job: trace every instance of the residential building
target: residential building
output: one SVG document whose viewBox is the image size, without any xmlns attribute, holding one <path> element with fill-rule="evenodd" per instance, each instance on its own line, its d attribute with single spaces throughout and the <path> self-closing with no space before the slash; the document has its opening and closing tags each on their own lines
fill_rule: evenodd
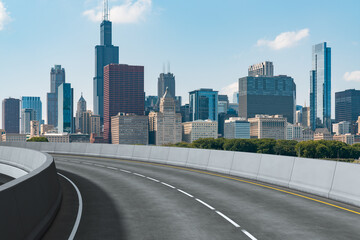
<svg viewBox="0 0 360 240">
<path fill-rule="evenodd" d="M 332 136 L 330 132 L 327 128 L 317 128 L 314 133 L 314 140 L 333 140 Z"/>
<path fill-rule="evenodd" d="M 76 117 L 75 120 L 75 129 L 78 130 L 82 131 L 82 115 L 85 111 L 86 113 L 87 107 L 86 101 L 83 97 L 83 95 L 81 92 L 81 96 L 77 103 Z"/>
<path fill-rule="evenodd" d="M 166 90 L 162 98 L 160 99 L 159 112 L 150 112 L 149 117 L 149 143 L 157 145 L 172 144 L 179 142 L 181 142 L 182 137 L 181 120 L 181 114 L 176 112 L 175 105 L 175 101 L 171 94 Z"/>
<path fill-rule="evenodd" d="M 34 137 L 39 136 L 40 132 L 40 128 L 39 124 L 40 125 L 39 121 L 35 120 L 34 120 L 30 122 L 30 137 Z"/>
<path fill-rule="evenodd" d="M 36 113 L 34 109 L 21 109 L 21 129 L 20 133 L 23 134 L 30 134 L 30 121 L 35 120 L 36 118 Z"/>
<path fill-rule="evenodd" d="M 250 134 L 251 138 L 256 138 L 261 139 L 266 138 L 277 139 L 275 140 L 282 139 L 282 140 L 286 139 L 286 133 L 287 119 L 281 115 L 255 115 L 255 117 L 253 118 L 247 118 L 250 123 Z"/>
<path fill-rule="evenodd" d="M 351 123 L 347 121 L 343 121 L 333 124 L 332 131 L 334 133 L 337 135 L 341 135 L 351 133 Z"/>
<path fill-rule="evenodd" d="M 61 133 L 73 133 L 74 131 L 74 127 L 73 108 L 73 88 L 71 88 L 71 84 L 69 83 L 62 83 L 58 88 L 58 132 Z"/>
<path fill-rule="evenodd" d="M 224 133 L 224 138 L 231 139 L 250 139 L 250 123 L 244 119 L 243 118 L 235 117 L 231 117 L 227 120 L 225 120 Z"/>
<path fill-rule="evenodd" d="M 333 136 L 333 140 L 338 141 L 340 141 L 350 145 L 353 145 L 355 142 L 355 136 L 353 134 L 347 133 L 348 134 L 335 135 Z"/>
<path fill-rule="evenodd" d="M 259 76 L 263 76 L 272 77 L 274 72 L 274 70 L 273 63 L 269 61 L 265 61 L 257 64 L 251 65 L 248 69 L 248 76 L 254 76 L 252 77 Z"/>
<path fill-rule="evenodd" d="M 319 44 L 314 45 L 312 49 L 312 69 L 310 72 L 310 119 L 311 129 L 314 130 L 317 128 L 327 128 L 330 132 L 331 126 L 331 48 L 327 47 L 327 43 L 324 42 Z"/>
<path fill-rule="evenodd" d="M 103 20 L 100 26 L 100 45 L 95 46 L 95 75 L 93 79 L 93 86 L 94 94 L 93 96 L 94 114 L 100 116 L 101 124 L 103 126 L 104 110 L 104 67 L 110 64 L 119 64 L 119 47 L 112 45 L 112 23 L 109 19 L 107 4 L 104 12 Z M 107 121 L 110 122 L 110 116 Z"/>
<path fill-rule="evenodd" d="M 28 140 L 28 135 L 26 134 L 13 133 L 9 133 L 5 132 L 7 133 L 1 135 L 2 137 L 2 141 L 5 142 L 26 142 L 27 138 Z"/>
<path fill-rule="evenodd" d="M 58 88 L 61 84 L 65 83 L 65 69 L 60 66 L 62 65 L 56 65 L 51 69 L 50 76 L 50 91 L 47 95 L 47 124 L 52 125 L 55 127 L 59 126 L 58 125 Z"/>
<path fill-rule="evenodd" d="M 218 134 L 218 124 L 216 121 L 208 120 L 197 120 L 195 121 L 182 123 L 182 140 L 190 143 L 198 139 L 203 138 L 212 138 L 216 139 Z"/>
<path fill-rule="evenodd" d="M 189 92 L 189 109 L 190 119 L 191 121 L 202 120 L 210 119 L 211 120 L 217 121 L 218 115 L 218 91 L 213 91 L 213 89 L 207 89 L 201 88 L 203 89 L 196 90 Z"/>
<path fill-rule="evenodd" d="M 357 131 L 357 124 L 358 116 L 360 116 L 360 90 L 350 89 L 344 91 L 338 92 L 335 93 L 335 121 L 338 122 L 345 121 L 350 122 L 350 129 L 351 133 L 355 134 Z"/>
<path fill-rule="evenodd" d="M 43 123 L 42 114 L 42 103 L 40 99 L 40 97 L 24 96 L 23 96 L 21 100 L 21 109 L 34 109 L 35 111 L 35 120 L 40 121 L 38 122 Z"/>
<path fill-rule="evenodd" d="M 292 77 L 281 75 L 279 76 L 269 77 L 265 76 L 251 77 L 253 76 L 244 77 L 239 79 L 239 116 L 245 118 L 252 118 L 259 114 L 272 115 L 283 115 L 289 123 L 294 123 L 295 119 L 296 90 L 296 86 Z"/>
<path fill-rule="evenodd" d="M 115 116 L 111 116 L 111 144 L 136 144 L 147 145 L 149 141 L 149 127 L 148 116 L 131 114 L 120 113 Z"/>
<path fill-rule="evenodd" d="M 11 134 L 12 133 L 19 133 L 20 111 L 20 101 L 19 99 L 11 98 L 7 98 L 2 101 L 2 127 L 6 132 L 7 133 Z"/>
<path fill-rule="evenodd" d="M 111 117 L 116 115 L 120 112 L 125 113 L 133 113 L 137 115 L 144 115 L 145 106 L 144 105 L 145 100 L 144 85 L 144 66 L 133 66 L 122 64 L 111 64 L 104 67 L 104 140 L 110 142 L 111 140 Z"/>
</svg>

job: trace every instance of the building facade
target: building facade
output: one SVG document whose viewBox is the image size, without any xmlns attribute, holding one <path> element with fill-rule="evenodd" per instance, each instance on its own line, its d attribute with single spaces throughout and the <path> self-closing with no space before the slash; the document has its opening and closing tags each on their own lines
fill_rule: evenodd
<svg viewBox="0 0 360 240">
<path fill-rule="evenodd" d="M 198 89 L 200 90 L 195 90 L 190 92 L 189 95 L 189 107 L 190 121 L 203 120 L 209 119 L 215 121 L 219 120 L 218 119 L 218 91 L 213 91 L 213 89 Z"/>
<path fill-rule="evenodd" d="M 144 66 L 133 66 L 122 64 L 109 64 L 104 69 L 104 139 L 109 142 L 111 141 L 111 117 L 116 115 L 120 112 L 125 113 L 133 113 L 137 115 L 144 115 L 145 106 L 144 105 L 145 100 L 144 85 Z"/>
<path fill-rule="evenodd" d="M 11 98 L 7 98 L 2 101 L 2 127 L 6 132 L 7 133 L 14 133 L 19 134 L 20 130 L 19 126 L 20 118 L 20 101 L 19 99 Z"/>
<path fill-rule="evenodd" d="M 58 125 L 58 88 L 61 84 L 65 83 L 65 69 L 60 66 L 62 65 L 56 65 L 51 69 L 50 76 L 50 91 L 47 95 L 47 124 L 53 125 L 55 127 L 59 126 Z"/>
<path fill-rule="evenodd" d="M 227 120 L 225 120 L 224 129 L 224 138 L 231 139 L 250 139 L 250 123 L 244 119 L 242 118 L 241 118 L 232 117 Z"/>
<path fill-rule="evenodd" d="M 296 86 L 292 77 L 281 75 L 280 76 L 268 77 L 263 76 L 255 77 L 248 76 L 239 79 L 239 117 L 248 118 L 253 118 L 256 114 L 275 115 L 282 115 L 287 118 L 287 122 L 294 123 L 295 119 L 296 91 Z"/>
<path fill-rule="evenodd" d="M 36 120 L 34 120 L 30 122 L 30 137 L 35 137 L 40 135 L 40 122 Z"/>
<path fill-rule="evenodd" d="M 305 128 L 309 128 L 310 126 L 310 107 L 303 107 L 302 110 L 302 118 L 301 125 Z"/>
<path fill-rule="evenodd" d="M 86 100 L 84 99 L 82 93 L 81 96 L 77 103 L 77 107 L 75 121 L 75 129 L 78 130 L 82 131 L 82 115 L 87 109 Z"/>
<path fill-rule="evenodd" d="M 167 72 L 169 73 L 161 73 L 158 79 L 158 100 L 164 96 L 166 89 L 167 89 L 171 96 L 174 97 L 176 96 L 175 87 L 175 77 L 173 73 Z"/>
<path fill-rule="evenodd" d="M 58 91 L 58 132 L 61 133 L 73 133 L 74 131 L 73 102 L 73 88 L 71 88 L 71 84 L 69 83 L 64 83 L 59 86 Z"/>
<path fill-rule="evenodd" d="M 136 144 L 147 145 L 149 141 L 149 130 L 148 117 L 144 115 L 129 114 L 120 113 L 115 116 L 111 116 L 111 144 Z"/>
<path fill-rule="evenodd" d="M 314 140 L 333 140 L 332 135 L 328 129 L 326 128 L 317 128 L 314 133 Z"/>
<path fill-rule="evenodd" d="M 267 115 L 257 115 L 253 118 L 249 118 L 248 120 L 250 123 L 250 134 L 251 138 L 256 138 L 260 139 L 267 138 L 279 140 L 279 139 L 283 140 L 286 139 L 286 132 L 287 122 L 286 118 L 281 115 L 275 115 L 271 116 Z"/>
<path fill-rule="evenodd" d="M 335 121 L 337 122 L 346 121 L 351 123 L 350 127 L 351 133 L 355 134 L 357 129 L 357 120 L 360 115 L 360 90 L 350 89 L 344 91 L 338 92 L 335 93 Z"/>
<path fill-rule="evenodd" d="M 341 135 L 351 133 L 351 123 L 347 121 L 343 121 L 333 124 L 332 130 L 334 134 L 339 135 Z"/>
<path fill-rule="evenodd" d="M 23 96 L 21 100 L 21 108 L 24 109 L 34 109 L 36 114 L 35 116 L 35 120 L 40 121 L 38 122 L 43 123 L 42 116 L 42 103 L 40 97 Z"/>
<path fill-rule="evenodd" d="M 317 128 L 327 128 L 330 132 L 331 126 L 331 48 L 327 47 L 327 43 L 324 42 L 319 44 L 314 45 L 312 49 L 312 69 L 310 72 L 310 119 L 311 129 L 314 130 Z"/>
<path fill-rule="evenodd" d="M 251 65 L 248 69 L 248 76 L 265 76 L 272 77 L 274 72 L 274 70 L 273 63 L 269 61 L 265 61 L 257 64 Z"/>
<path fill-rule="evenodd" d="M 21 109 L 21 129 L 20 133 L 23 134 L 29 134 L 30 132 L 30 122 L 36 119 L 36 111 L 33 109 Z"/>
<path fill-rule="evenodd" d="M 201 138 L 212 138 L 216 139 L 217 137 L 218 128 L 218 124 L 216 121 L 208 120 L 197 120 L 195 121 L 182 123 L 182 140 L 189 143 Z"/>
<path fill-rule="evenodd" d="M 100 116 L 98 115 L 91 115 L 90 118 L 90 128 L 91 133 L 96 134 L 98 137 L 101 133 L 101 129 Z"/>
</svg>

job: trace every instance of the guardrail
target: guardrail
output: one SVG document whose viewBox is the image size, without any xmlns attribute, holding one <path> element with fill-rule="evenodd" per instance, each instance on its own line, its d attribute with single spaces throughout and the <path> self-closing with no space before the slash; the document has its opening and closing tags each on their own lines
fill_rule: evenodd
<svg viewBox="0 0 360 240">
<path fill-rule="evenodd" d="M 47 230 L 56 214 L 61 202 L 61 191 L 57 176 L 55 165 L 53 159 L 49 154 L 22 148 L 4 147 L 2 143 L 0 147 L 1 173 L 14 177 L 15 179 L 0 186 L 0 239 L 40 239 Z"/>
<path fill-rule="evenodd" d="M 270 183 L 344 202 L 360 207 L 360 165 L 356 164 L 323 160 L 253 153 L 198 149 L 154 146 L 132 145 L 87 144 L 79 143 L 25 143 L 17 144 L 7 143 L 10 145 L 15 145 L 38 150 L 50 153 L 56 153 L 106 157 L 147 161 L 194 168 L 223 173 Z"/>
</svg>

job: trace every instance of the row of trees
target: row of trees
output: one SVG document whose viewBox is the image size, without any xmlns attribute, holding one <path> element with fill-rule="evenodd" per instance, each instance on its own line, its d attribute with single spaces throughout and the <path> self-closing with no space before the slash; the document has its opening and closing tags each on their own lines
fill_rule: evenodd
<svg viewBox="0 0 360 240">
<path fill-rule="evenodd" d="M 290 156 L 297 156 L 309 158 L 339 159 L 358 159 L 360 156 L 360 144 L 349 145 L 345 143 L 337 141 L 327 141 L 323 140 L 317 141 L 307 141 L 299 142 L 292 140 L 257 139 L 228 139 L 220 138 L 216 139 L 210 138 L 206 138 L 202 139 L 198 139 L 192 143 L 181 142 L 170 146 L 194 148 L 210 149 L 234 151 L 238 151 L 258 153 L 271 154 Z"/>
</svg>

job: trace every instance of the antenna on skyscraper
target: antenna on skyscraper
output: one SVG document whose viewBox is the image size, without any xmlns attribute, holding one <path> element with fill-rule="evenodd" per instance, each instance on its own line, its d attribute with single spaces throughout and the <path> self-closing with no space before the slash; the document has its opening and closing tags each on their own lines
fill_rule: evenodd
<svg viewBox="0 0 360 240">
<path fill-rule="evenodd" d="M 104 6 L 103 19 L 104 21 L 108 21 L 109 19 L 109 13 L 108 4 L 108 0 L 104 0 Z"/>
<path fill-rule="evenodd" d="M 168 73 L 170 73 L 170 61 L 168 61 Z"/>
<path fill-rule="evenodd" d="M 163 63 L 163 72 L 165 75 L 165 63 Z"/>
</svg>

